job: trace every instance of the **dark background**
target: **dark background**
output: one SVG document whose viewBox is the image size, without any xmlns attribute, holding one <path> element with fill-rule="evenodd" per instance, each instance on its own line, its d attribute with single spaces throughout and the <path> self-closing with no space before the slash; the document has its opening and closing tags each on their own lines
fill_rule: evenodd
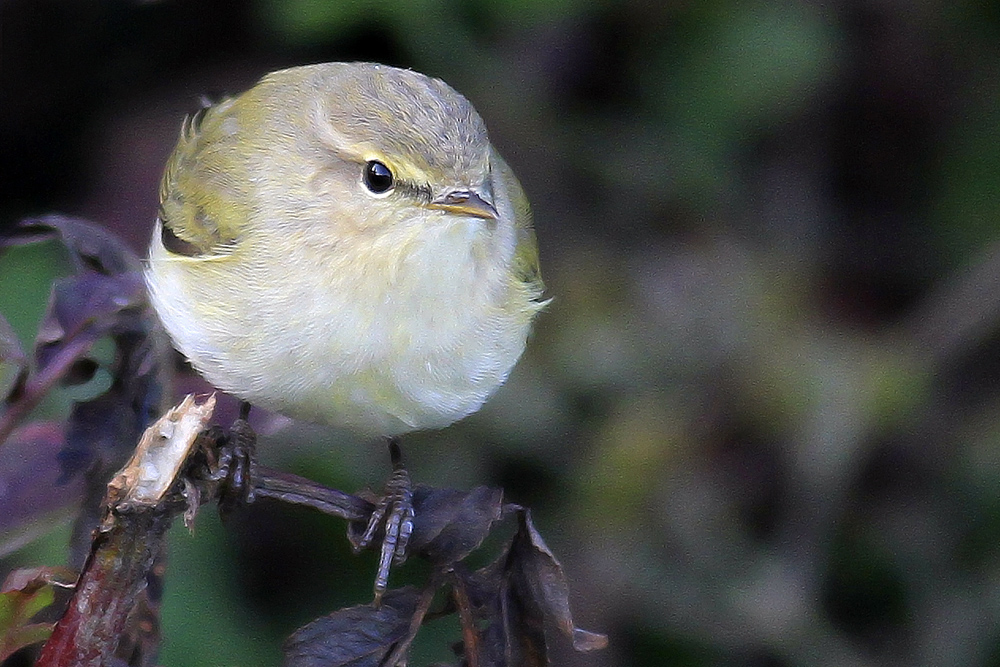
<svg viewBox="0 0 1000 667">
<path fill-rule="evenodd" d="M 242 91 L 273 68 L 331 60 L 377 60 L 442 77 L 472 100 L 533 202 L 550 305 L 511 380 L 483 412 L 441 433 L 416 434 L 403 442 L 415 479 L 460 487 L 495 483 L 529 506 L 570 577 L 577 623 L 612 638 L 605 652 L 577 657 L 556 640 L 556 664 L 792 667 L 811 665 L 1000 665 L 1000 47 L 1000 5 L 994 2 L 862 0 L 825 3 L 530 0 L 423 0 L 403 4 L 306 0 L 10 1 L 0 5 L 0 222 L 56 211 L 89 217 L 113 229 L 142 254 L 155 215 L 158 178 L 185 114 L 197 108 L 199 95 Z M 164 665 L 278 665 L 281 637 L 322 612 L 367 600 L 374 562 L 349 556 L 339 522 L 261 502 L 223 528 L 209 511 L 200 516 L 194 538 L 179 528 L 173 536 L 164 608 Z M 388 464 L 380 447 L 326 430 L 269 419 L 261 422 L 263 460 L 349 490 L 380 483 Z M 49 254 L 0 257 L 2 311 L 29 341 L 55 268 Z M 3 566 L 59 563 L 68 528 L 62 523 L 4 561 Z M 432 625 L 412 664 L 446 660 L 456 626 Z"/>
</svg>

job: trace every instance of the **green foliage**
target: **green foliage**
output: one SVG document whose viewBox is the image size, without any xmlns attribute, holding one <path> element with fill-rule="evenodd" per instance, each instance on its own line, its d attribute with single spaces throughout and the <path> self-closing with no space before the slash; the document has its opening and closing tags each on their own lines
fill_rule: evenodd
<svg viewBox="0 0 1000 667">
<path fill-rule="evenodd" d="M 950 266 L 962 266 L 1000 238 L 1000 173 L 1000 94 L 1000 88 L 995 81 L 972 82 L 978 94 L 957 116 L 942 145 L 942 179 L 933 192 L 931 219 L 943 253 Z"/>
<path fill-rule="evenodd" d="M 20 649 L 45 640 L 51 632 L 52 627 L 51 623 L 32 623 L 33 617 L 54 602 L 55 596 L 52 584 L 37 580 L 32 580 L 22 587 L 0 593 L 0 661 L 4 660 Z"/>
<path fill-rule="evenodd" d="M 736 152 L 744 142 L 766 132 L 780 131 L 780 127 L 808 107 L 831 81 L 835 73 L 838 37 L 819 10 L 803 6 L 778 6 L 768 3 L 747 3 L 714 12 L 689 33 L 678 37 L 679 45 L 665 40 L 651 55 L 657 65 L 646 73 L 663 77 L 659 82 L 647 81 L 652 111 L 672 138 L 665 149 L 669 151 L 676 187 L 681 197 L 692 198 L 702 207 L 733 186 Z"/>
</svg>

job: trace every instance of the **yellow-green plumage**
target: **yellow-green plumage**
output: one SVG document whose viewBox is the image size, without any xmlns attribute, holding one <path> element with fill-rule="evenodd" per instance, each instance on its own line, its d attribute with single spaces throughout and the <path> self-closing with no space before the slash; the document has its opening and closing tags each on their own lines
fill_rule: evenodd
<svg viewBox="0 0 1000 667">
<path fill-rule="evenodd" d="M 413 72 L 375 65 L 333 63 L 289 69 L 268 75 L 254 89 L 206 110 L 187 123 L 162 179 L 160 215 L 151 245 L 147 280 L 154 305 L 175 344 L 213 385 L 258 405 L 304 419 L 341 425 L 368 435 L 392 435 L 415 429 L 441 427 L 473 412 L 503 382 L 522 351 L 533 318 L 544 305 L 537 250 L 526 197 L 512 172 L 490 145 L 484 125 L 467 100 L 440 81 Z M 375 160 L 393 172 L 393 187 L 383 194 L 368 190 L 363 172 Z"/>
</svg>

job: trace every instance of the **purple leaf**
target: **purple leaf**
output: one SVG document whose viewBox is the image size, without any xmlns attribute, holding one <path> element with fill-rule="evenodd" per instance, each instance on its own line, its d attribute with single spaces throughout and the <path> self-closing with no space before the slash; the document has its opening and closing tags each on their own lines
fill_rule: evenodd
<svg viewBox="0 0 1000 667">
<path fill-rule="evenodd" d="M 116 236 L 107 230 L 86 220 L 63 215 L 50 215 L 22 220 L 12 235 L 3 241 L 3 245 L 20 245 L 58 238 L 69 253 L 76 274 L 92 271 L 107 275 L 141 272 L 141 263 L 129 247 Z"/>
<path fill-rule="evenodd" d="M 59 484 L 58 454 L 64 445 L 64 425 L 50 422 L 35 422 L 16 429 L 0 450 L 0 505 L 4 510 L 0 517 L 0 553 L 16 548 L 22 539 L 30 537 L 34 528 L 47 529 L 53 513 L 65 508 L 67 517 L 83 498 L 83 480 L 75 480 L 69 484 Z"/>
<path fill-rule="evenodd" d="M 518 512 L 518 530 L 511 544 L 508 568 L 519 598 L 530 607 L 537 607 L 544 617 L 555 624 L 573 643 L 574 648 L 579 651 L 587 651 L 601 649 L 608 645 L 606 636 L 577 629 L 573 622 L 569 604 L 569 586 L 561 566 L 533 524 L 529 510 L 523 509 Z"/>
<path fill-rule="evenodd" d="M 166 338 L 148 304 L 139 260 L 129 248 L 111 233 L 85 221 L 56 215 L 22 221 L 15 237 L 3 243 L 26 243 L 55 239 L 64 245 L 73 263 L 74 275 L 54 281 L 47 312 L 36 338 L 37 371 L 26 380 L 22 392 L 0 417 L 0 441 L 57 383 L 70 384 L 86 382 L 100 368 L 108 384 L 95 384 L 102 392 L 88 400 L 75 401 L 58 461 L 62 471 L 59 483 L 66 483 L 84 472 L 87 479 L 85 500 L 74 533 L 74 563 L 80 565 L 88 550 L 90 532 L 96 524 L 106 481 L 124 462 L 145 427 L 165 408 L 163 404 L 165 373 L 171 358 Z M 90 354 L 95 341 L 109 337 L 114 345 L 113 359 L 95 359 Z"/>
<path fill-rule="evenodd" d="M 0 314 L 0 401 L 14 400 L 23 388 L 24 382 L 27 376 L 27 360 L 16 334 L 6 319 Z"/>
<path fill-rule="evenodd" d="M 415 512 L 414 531 L 410 543 L 410 549 L 436 564 L 447 565 L 461 560 L 478 547 L 488 535 L 494 523 L 501 518 L 503 506 L 503 490 L 481 486 L 468 491 L 461 491 L 418 486 L 414 491 L 413 499 Z"/>
<path fill-rule="evenodd" d="M 409 587 L 387 592 L 379 609 L 370 604 L 346 608 L 316 620 L 295 632 L 284 644 L 284 667 L 379 667 L 398 642 L 405 639 L 409 632 L 412 617 L 416 610 L 420 595 L 416 589 Z"/>
<path fill-rule="evenodd" d="M 545 624 L 554 624 L 568 637 L 577 651 L 597 650 L 607 646 L 607 637 L 575 628 L 569 608 L 569 588 L 561 566 L 534 526 L 528 510 L 517 507 L 518 528 L 506 552 L 494 563 L 470 575 L 456 568 L 455 597 L 460 615 L 486 621 L 482 632 L 467 632 L 463 651 L 467 658 L 475 655 L 476 664 L 492 667 L 509 665 L 544 666 L 548 664 Z"/>
</svg>

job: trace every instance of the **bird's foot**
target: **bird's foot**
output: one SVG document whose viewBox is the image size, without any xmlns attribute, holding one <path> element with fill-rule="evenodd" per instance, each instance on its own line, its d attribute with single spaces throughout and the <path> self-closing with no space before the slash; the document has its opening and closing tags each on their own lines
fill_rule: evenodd
<svg viewBox="0 0 1000 667">
<path fill-rule="evenodd" d="M 242 402 L 240 406 L 240 415 L 234 422 L 219 449 L 218 471 L 219 483 L 219 509 L 224 518 L 239 506 L 249 504 L 255 500 L 254 481 L 256 466 L 256 433 L 248 422 L 250 403 Z"/>
<path fill-rule="evenodd" d="M 414 514 L 411 483 L 408 471 L 403 466 L 401 452 L 397 442 L 391 438 L 389 446 L 393 469 L 382 496 L 375 500 L 376 507 L 366 524 L 349 524 L 348 537 L 356 553 L 374 544 L 381 534 L 381 549 L 378 569 L 374 586 L 375 606 L 379 605 L 383 595 L 387 589 L 390 566 L 402 564 L 406 560 L 408 543 L 413 527 Z"/>
</svg>

